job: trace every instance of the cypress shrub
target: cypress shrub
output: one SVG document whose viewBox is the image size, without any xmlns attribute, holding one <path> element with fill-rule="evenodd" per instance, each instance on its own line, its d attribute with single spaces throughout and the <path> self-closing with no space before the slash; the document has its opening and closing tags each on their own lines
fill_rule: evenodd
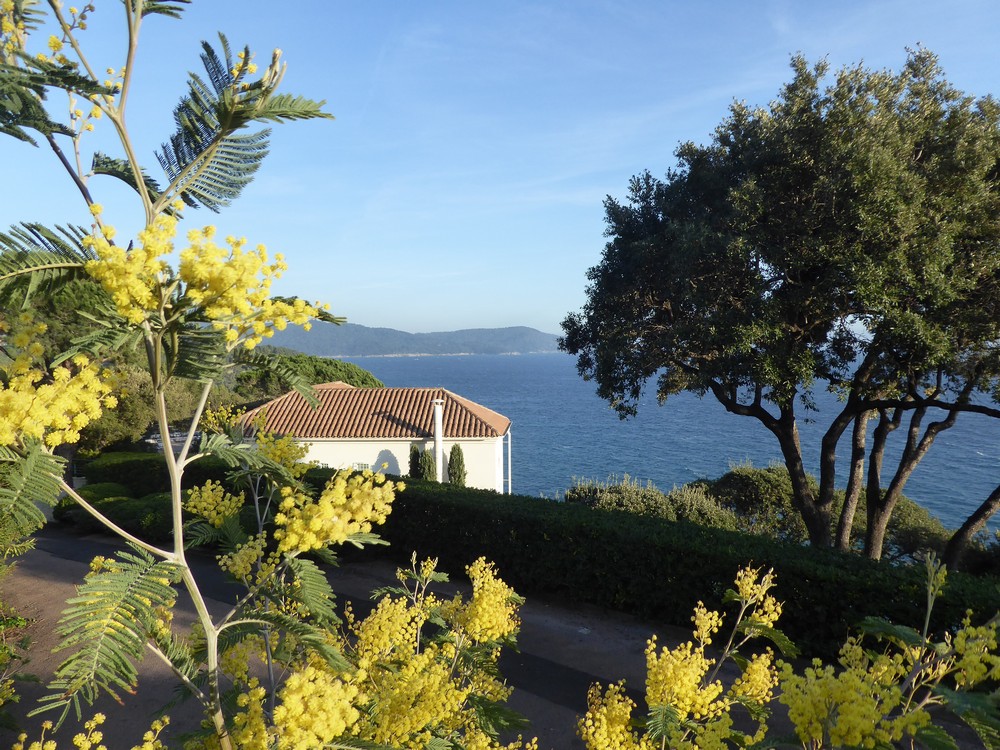
<svg viewBox="0 0 1000 750">
<path fill-rule="evenodd" d="M 436 465 L 432 451 L 424 451 L 420 454 L 419 463 L 419 478 L 431 482 L 436 482 Z"/>
<path fill-rule="evenodd" d="M 411 444 L 409 455 L 409 466 L 408 475 L 410 478 L 417 479 L 421 478 L 421 471 L 420 467 L 421 459 L 421 449 L 415 444 Z"/>
<path fill-rule="evenodd" d="M 448 480 L 450 484 L 459 487 L 465 487 L 466 483 L 467 473 L 464 461 L 464 454 L 460 445 L 456 444 L 450 449 L 448 464 Z"/>
</svg>

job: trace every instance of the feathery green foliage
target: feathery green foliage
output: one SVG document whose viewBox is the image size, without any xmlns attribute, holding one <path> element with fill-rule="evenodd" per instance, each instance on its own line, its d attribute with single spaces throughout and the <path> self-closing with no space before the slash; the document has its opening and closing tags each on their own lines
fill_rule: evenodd
<svg viewBox="0 0 1000 750">
<path fill-rule="evenodd" d="M 62 718 L 72 709 L 80 718 L 82 700 L 91 705 L 102 691 L 120 700 L 119 692 L 133 692 L 137 682 L 136 663 L 144 656 L 147 640 L 157 617 L 156 608 L 172 606 L 177 594 L 170 582 L 177 580 L 179 569 L 172 563 L 156 559 L 141 549 L 133 547 L 133 552 L 120 552 L 117 557 L 105 563 L 107 569 L 91 573 L 78 591 L 78 595 L 67 602 L 68 607 L 60 621 L 58 632 L 64 637 L 59 649 L 78 648 L 76 652 L 60 665 L 49 687 L 57 692 L 45 698 L 43 710 L 62 709 Z"/>
</svg>

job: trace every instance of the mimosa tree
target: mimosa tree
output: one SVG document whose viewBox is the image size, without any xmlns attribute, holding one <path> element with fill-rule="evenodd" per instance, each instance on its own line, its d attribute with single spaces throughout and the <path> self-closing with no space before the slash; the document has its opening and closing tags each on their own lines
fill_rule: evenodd
<svg viewBox="0 0 1000 750">
<path fill-rule="evenodd" d="M 289 324 L 307 326 L 314 320 L 337 322 L 321 304 L 271 295 L 271 285 L 286 268 L 283 258 L 238 237 L 217 238 L 213 226 L 189 228 L 177 239 L 186 211 L 203 207 L 217 212 L 239 196 L 267 155 L 269 131 L 259 125 L 330 117 L 317 101 L 278 92 L 286 68 L 277 50 L 259 71 L 249 47 L 233 52 L 224 36 L 202 47 L 203 75 L 192 75 L 174 114 L 174 130 L 155 155 L 164 179 L 156 181 L 139 155 L 125 115 L 133 98 L 140 33 L 146 23 L 181 17 L 189 0 L 127 0 L 120 6 L 126 31 L 118 66 L 98 71 L 86 51 L 86 29 L 96 4 L 66 7 L 58 0 L 0 0 L 0 131 L 27 143 L 48 145 L 76 187 L 86 225 L 21 224 L 0 235 L 0 332 L 6 357 L 0 361 L 0 508 L 25 538 L 45 521 L 35 502 L 53 502 L 64 492 L 129 545 L 113 559 L 96 559 L 61 621 L 60 631 L 71 654 L 59 668 L 43 709 L 78 716 L 99 694 L 131 692 L 137 683 L 137 663 L 145 654 L 160 658 L 204 709 L 207 728 L 203 747 L 371 747 L 375 743 L 409 747 L 441 746 L 498 747 L 497 731 L 506 724 L 501 706 L 508 692 L 494 675 L 498 648 L 514 639 L 517 598 L 484 560 L 472 565 L 473 599 L 442 602 L 427 592 L 428 582 L 441 579 L 430 562 L 413 568 L 409 588 L 383 599 L 369 619 L 350 618 L 348 630 L 338 632 L 331 585 L 311 557 L 330 560 L 330 545 L 372 542 L 372 526 L 386 519 L 397 487 L 379 474 L 335 475 L 319 494 L 303 485 L 299 454 L 272 435 L 248 441 L 239 426 L 229 422 L 196 438 L 211 386 L 233 362 L 265 364 L 256 346 Z M 162 548 L 126 531 L 72 489 L 54 450 L 79 440 L 79 431 L 116 404 L 114 376 L 103 365 L 108 352 L 131 346 L 145 352 L 158 428 L 166 438 L 171 421 L 168 387 L 179 379 L 200 383 L 200 397 L 183 444 L 176 450 L 163 440 L 170 485 L 173 541 Z M 51 361 L 38 341 L 46 325 L 31 312 L 33 294 L 82 277 L 97 281 L 104 293 L 93 330 Z M 213 617 L 187 557 L 191 541 L 211 541 L 224 547 L 219 564 L 246 592 L 227 614 Z M 143 229 L 126 242 L 120 239 L 95 190 L 99 177 L 113 177 L 132 187 Z M 212 481 L 187 495 L 181 488 L 185 467 L 210 454 L 233 466 L 233 482 L 252 486 L 254 518 L 245 524 L 245 498 Z M 84 168 L 87 137 L 97 124 L 112 129 L 120 151 L 115 156 L 95 151 Z M 191 597 L 197 621 L 187 632 L 173 623 L 172 612 L 180 591 Z M 47 39 L 40 52 L 30 44 L 42 28 Z M 97 716 L 85 725 L 87 737 L 100 730 Z M 420 628 L 429 618 L 439 624 L 431 634 Z M 145 746 L 157 746 L 158 722 Z"/>
</svg>

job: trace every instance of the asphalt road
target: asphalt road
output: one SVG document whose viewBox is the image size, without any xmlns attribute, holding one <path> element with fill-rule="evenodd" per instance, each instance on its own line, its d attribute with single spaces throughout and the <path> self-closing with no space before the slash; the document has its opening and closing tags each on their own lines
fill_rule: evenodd
<svg viewBox="0 0 1000 750">
<path fill-rule="evenodd" d="M 514 690 L 509 706 L 531 720 L 525 736 L 538 736 L 541 748 L 583 748 L 575 733 L 577 718 L 585 711 L 587 690 L 595 680 L 605 684 L 624 678 L 638 692 L 643 688 L 645 667 L 643 649 L 654 627 L 632 618 L 584 606 L 571 608 L 530 598 L 521 609 L 522 624 L 518 652 L 509 651 L 501 658 L 501 671 Z M 57 641 L 54 632 L 66 600 L 75 594 L 75 585 L 82 581 L 92 557 L 112 554 L 116 546 L 107 536 L 75 536 L 52 526 L 38 536 L 36 549 L 21 558 L 2 583 L 2 599 L 32 621 L 29 631 L 34 643 L 27 670 L 42 682 L 20 684 L 21 703 L 12 708 L 22 727 L 38 726 L 47 716 L 25 717 L 47 691 L 44 686 L 66 653 L 52 653 Z M 137 694 L 124 697 L 123 706 L 104 696 L 97 705 L 109 717 L 104 728 L 110 748 L 122 750 L 138 742 L 159 708 L 173 696 L 176 682 L 167 668 L 152 657 L 141 663 Z M 331 576 L 339 601 L 352 601 L 355 611 L 364 612 L 372 589 L 396 583 L 394 563 L 375 557 L 367 561 L 351 562 L 333 570 Z M 196 555 L 192 560 L 211 607 L 221 613 L 228 609 L 238 592 L 219 573 L 211 555 Z M 173 738 L 195 727 L 200 718 L 196 704 L 186 703 L 170 710 L 171 726 L 164 738 Z M 72 717 L 58 734 L 66 745 L 79 728 Z M 182 622 L 194 619 L 189 602 L 180 601 L 176 618 Z M 0 747 L 10 747 L 12 733 L 0 734 Z M 659 630 L 661 640 L 684 634 Z"/>
</svg>

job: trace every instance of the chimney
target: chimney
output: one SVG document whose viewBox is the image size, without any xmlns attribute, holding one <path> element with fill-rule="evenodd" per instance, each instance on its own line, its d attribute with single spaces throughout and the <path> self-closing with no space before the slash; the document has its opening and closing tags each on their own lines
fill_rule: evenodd
<svg viewBox="0 0 1000 750">
<path fill-rule="evenodd" d="M 434 409 L 434 454 L 436 473 L 436 481 L 439 483 L 443 482 L 443 406 L 444 402 L 443 399 L 435 399 L 432 401 Z"/>
</svg>

